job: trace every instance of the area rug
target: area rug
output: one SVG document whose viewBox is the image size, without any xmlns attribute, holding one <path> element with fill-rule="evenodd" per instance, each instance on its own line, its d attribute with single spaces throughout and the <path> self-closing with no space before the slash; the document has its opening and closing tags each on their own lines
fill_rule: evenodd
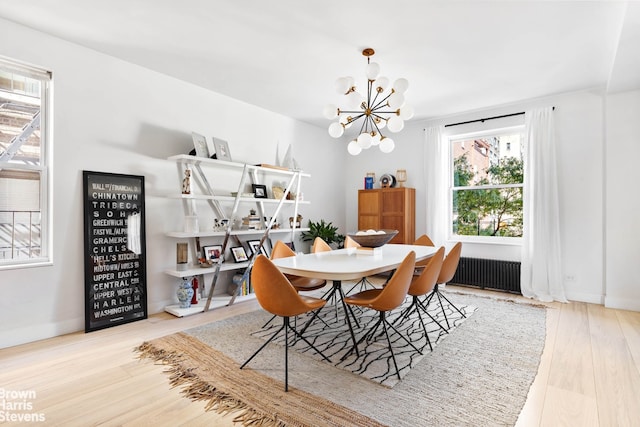
<svg viewBox="0 0 640 427">
<path fill-rule="evenodd" d="M 430 352 L 393 388 L 384 387 L 368 379 L 296 351 L 289 352 L 289 393 L 283 393 L 283 347 L 269 344 L 244 370 L 237 369 L 265 340 L 251 335 L 259 322 L 263 322 L 270 317 L 260 310 L 145 343 L 140 349 L 143 355 L 168 363 L 174 372 L 174 383 L 183 385 L 185 394 L 192 398 L 208 400 L 210 408 L 223 412 L 240 409 L 238 422 L 257 425 L 260 421 L 268 425 L 353 425 L 426 426 L 502 426 L 515 424 L 537 370 L 545 339 L 545 308 L 498 299 L 447 293 L 456 305 L 477 307 L 476 312 Z M 324 419 L 318 418 L 330 406 L 337 415 L 326 415 Z M 292 410 L 292 420 L 282 419 Z M 303 420 L 303 416 L 317 418 Z"/>
<path fill-rule="evenodd" d="M 427 307 L 431 317 L 411 309 L 407 317 L 402 314 L 410 305 L 411 299 L 407 298 L 402 306 L 390 312 L 387 317 L 396 331 L 388 328 L 389 337 L 394 351 L 394 356 L 389 350 L 389 346 L 381 325 L 377 330 L 373 338 L 364 340 L 358 345 L 359 355 L 353 349 L 353 343 L 345 317 L 343 306 L 333 301 L 325 306 L 315 318 L 310 314 L 295 319 L 299 330 L 303 329 L 309 320 L 313 319 L 304 332 L 304 336 L 314 347 L 331 360 L 333 365 L 392 388 L 434 348 L 448 336 L 455 333 L 456 328 L 475 312 L 476 307 L 472 305 L 456 305 L 460 312 L 443 299 L 441 308 L 436 300 Z M 353 307 L 354 312 L 360 327 L 354 326 L 356 341 L 368 333 L 380 319 L 377 311 Z M 282 320 L 272 320 L 266 326 L 261 322 L 251 335 L 267 340 L 282 326 Z M 293 349 L 322 361 L 323 357 L 303 340 L 296 340 Z M 189 331 L 204 340 L 209 327 Z M 284 345 L 284 334 L 281 333 L 273 342 Z M 396 372 L 393 355 L 397 364 L 400 380 Z M 294 341 L 293 333 L 289 333 L 290 342 Z M 354 317 L 350 316 L 350 321 L 354 324 Z M 424 319 L 425 328 L 421 327 Z M 447 324 L 451 327 L 446 331 Z M 429 340 L 425 335 L 425 329 Z"/>
</svg>

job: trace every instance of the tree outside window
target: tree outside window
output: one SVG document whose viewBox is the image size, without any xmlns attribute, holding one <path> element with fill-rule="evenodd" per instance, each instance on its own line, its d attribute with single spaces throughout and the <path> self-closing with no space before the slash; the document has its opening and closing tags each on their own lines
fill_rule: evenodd
<svg viewBox="0 0 640 427">
<path fill-rule="evenodd" d="M 523 217 L 522 203 L 524 162 L 522 152 L 522 143 L 523 139 L 522 128 L 500 133 L 470 136 L 460 139 L 452 138 L 452 198 L 451 218 L 452 234 L 460 236 L 508 237 L 522 237 Z"/>
</svg>

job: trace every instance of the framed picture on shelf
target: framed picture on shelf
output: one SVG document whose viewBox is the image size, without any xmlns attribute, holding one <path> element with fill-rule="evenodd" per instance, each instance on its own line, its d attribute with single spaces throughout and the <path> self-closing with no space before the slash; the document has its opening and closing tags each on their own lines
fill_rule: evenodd
<svg viewBox="0 0 640 427">
<path fill-rule="evenodd" d="M 213 141 L 216 157 L 219 160 L 232 161 L 229 148 L 227 141 L 214 137 L 213 136 Z"/>
<path fill-rule="evenodd" d="M 192 137 L 195 150 L 197 157 L 204 157 L 209 158 L 210 156 L 208 147 L 206 137 L 197 133 L 192 132 Z"/>
<path fill-rule="evenodd" d="M 233 256 L 236 263 L 248 261 L 248 257 L 245 250 L 243 246 L 239 246 L 237 247 L 232 247 L 231 250 Z"/>
<path fill-rule="evenodd" d="M 250 240 L 252 241 L 247 241 L 248 244 L 252 254 L 254 254 L 258 252 L 263 255 L 268 257 L 265 248 L 260 245 L 260 240 Z"/>
<path fill-rule="evenodd" d="M 267 190 L 265 185 L 257 184 L 252 184 L 252 189 L 254 193 L 255 198 L 267 198 Z"/>
<path fill-rule="evenodd" d="M 213 245 L 209 246 L 203 246 L 202 250 L 203 252 L 203 257 L 208 261 L 217 261 L 222 255 L 222 246 L 220 245 Z"/>
</svg>

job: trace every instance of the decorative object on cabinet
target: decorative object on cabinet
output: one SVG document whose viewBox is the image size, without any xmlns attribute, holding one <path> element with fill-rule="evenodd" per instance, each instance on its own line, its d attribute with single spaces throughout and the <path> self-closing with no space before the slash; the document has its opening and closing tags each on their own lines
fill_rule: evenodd
<svg viewBox="0 0 640 427">
<path fill-rule="evenodd" d="M 381 130 L 386 126 L 390 132 L 398 132 L 403 129 L 405 120 L 412 118 L 414 114 L 413 108 L 405 104 L 405 93 L 408 88 L 408 81 L 402 77 L 395 81 L 392 87 L 389 87 L 389 80 L 385 77 L 379 77 L 380 67 L 377 63 L 371 63 L 370 59 L 375 53 L 374 49 L 366 48 L 361 52 L 367 59 L 366 75 L 367 79 L 367 91 L 364 95 L 356 91 L 356 86 L 352 77 L 343 77 L 336 80 L 336 89 L 339 94 L 345 96 L 346 108 L 339 108 L 335 104 L 330 104 L 324 107 L 323 114 L 328 120 L 336 120 L 329 127 L 328 132 L 334 139 L 342 136 L 347 128 L 362 118 L 359 133 L 346 147 L 350 155 L 357 155 L 363 150 L 377 145 L 384 154 L 393 151 L 395 144 L 392 139 L 384 136 Z"/>
<path fill-rule="evenodd" d="M 232 161 L 229 148 L 227 141 L 214 137 L 213 136 L 213 141 L 216 157 L 219 160 Z"/>
<path fill-rule="evenodd" d="M 220 245 L 213 245 L 209 246 L 203 246 L 202 251 L 203 249 L 203 253 L 205 260 L 210 261 L 215 261 L 219 259 L 222 255 L 222 246 Z"/>
<path fill-rule="evenodd" d="M 176 292 L 180 304 L 180 308 L 187 308 L 191 307 L 191 302 L 194 292 L 191 281 L 186 278 L 182 278 L 182 282 L 179 286 Z"/>
<path fill-rule="evenodd" d="M 196 156 L 200 157 L 204 157 L 208 158 L 210 156 L 209 151 L 207 144 L 206 137 L 197 133 L 192 132 L 192 137 L 195 150 Z"/>
<path fill-rule="evenodd" d="M 177 270 L 186 270 L 188 261 L 188 243 L 177 243 L 176 250 L 176 258 Z"/>
<path fill-rule="evenodd" d="M 252 184 L 252 189 L 256 198 L 268 198 L 267 193 L 266 186 L 261 184 Z"/>
<path fill-rule="evenodd" d="M 358 191 L 358 230 L 367 230 L 372 229 L 376 230 L 387 229 L 398 230 L 398 234 L 389 243 L 412 244 L 415 240 L 415 189 L 406 187 L 399 188 L 386 188 Z"/>
<path fill-rule="evenodd" d="M 262 245 L 260 240 L 248 240 L 247 243 L 251 251 L 251 254 L 254 255 L 258 252 L 266 256 L 268 256 L 268 255 L 265 249 Z"/>
<path fill-rule="evenodd" d="M 191 192 L 191 179 L 190 181 L 191 174 L 191 170 L 189 169 L 185 169 L 184 173 L 184 177 L 182 183 L 182 194 L 190 194 Z"/>
<path fill-rule="evenodd" d="M 405 169 L 398 169 L 396 172 L 396 177 L 398 184 L 399 182 L 399 187 L 404 187 L 404 183 L 407 181 L 407 173 Z"/>
<path fill-rule="evenodd" d="M 232 247 L 231 250 L 234 260 L 236 263 L 248 261 L 248 257 L 245 250 L 243 246 L 239 246 L 237 247 Z"/>
<path fill-rule="evenodd" d="M 364 189 L 373 189 L 374 182 L 374 178 L 368 176 L 364 178 Z"/>
<path fill-rule="evenodd" d="M 381 188 L 394 188 L 396 185 L 396 179 L 393 175 L 387 174 L 383 174 L 380 179 L 380 184 Z"/>
</svg>

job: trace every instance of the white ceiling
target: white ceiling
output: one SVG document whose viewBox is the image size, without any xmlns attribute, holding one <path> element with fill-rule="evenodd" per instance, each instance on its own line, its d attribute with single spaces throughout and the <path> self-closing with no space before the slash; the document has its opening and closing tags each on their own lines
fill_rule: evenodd
<svg viewBox="0 0 640 427">
<path fill-rule="evenodd" d="M 366 60 L 360 53 L 364 47 L 374 47 L 382 73 L 392 80 L 403 76 L 411 82 L 406 101 L 415 108 L 417 118 L 435 117 L 570 91 L 600 87 L 621 90 L 640 88 L 640 3 L 621 1 L 496 1 L 334 0 L 312 1 L 290 0 L 182 0 L 0 0 L 1 17 L 229 96 L 310 123 L 327 127 L 328 121 L 322 117 L 322 106 L 339 101 L 333 85 L 336 78 L 351 74 L 362 87 Z"/>
</svg>

